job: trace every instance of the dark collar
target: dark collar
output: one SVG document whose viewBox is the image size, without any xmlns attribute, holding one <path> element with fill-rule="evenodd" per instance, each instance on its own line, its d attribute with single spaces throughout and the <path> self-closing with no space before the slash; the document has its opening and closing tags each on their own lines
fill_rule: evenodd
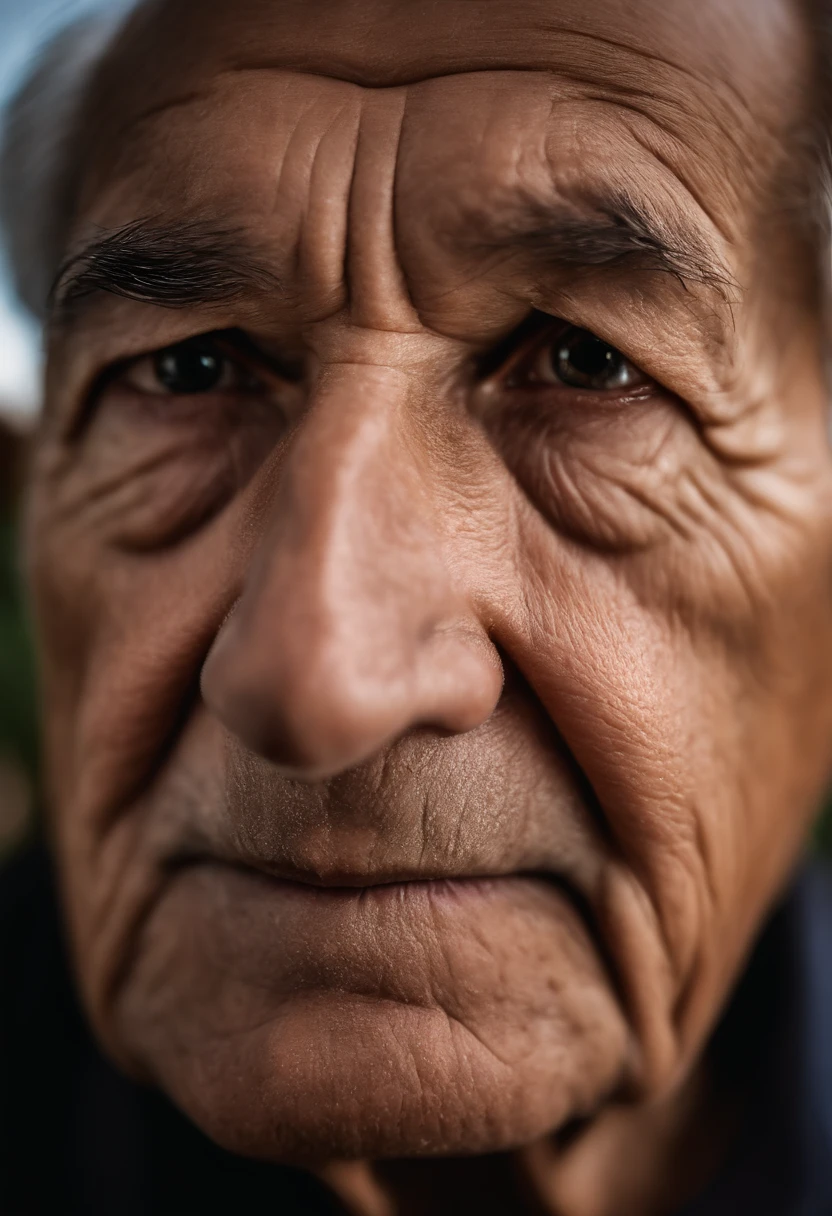
<svg viewBox="0 0 832 1216">
<path fill-rule="evenodd" d="M 713 1047 L 723 1067 L 740 1071 L 750 1086 L 745 1123 L 734 1151 L 722 1173 L 681 1216 L 735 1216 L 747 1212 L 759 1216 L 829 1216 L 832 1212 L 832 884 L 824 869 L 811 865 L 802 872 L 764 930 L 725 1016 L 713 1039 Z"/>
</svg>

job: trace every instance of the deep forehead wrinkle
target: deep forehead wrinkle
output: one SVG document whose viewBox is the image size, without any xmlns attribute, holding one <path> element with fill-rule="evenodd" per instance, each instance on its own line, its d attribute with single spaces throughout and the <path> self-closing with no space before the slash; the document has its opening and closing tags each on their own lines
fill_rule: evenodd
<svg viewBox="0 0 832 1216">
<path fill-rule="evenodd" d="M 119 136 L 125 138 L 132 135 L 144 125 L 179 108 L 209 101 L 225 79 L 253 74 L 295 73 L 299 76 L 319 76 L 323 79 L 356 86 L 367 91 L 381 91 L 393 88 L 415 86 L 452 77 L 469 78 L 496 73 L 514 74 L 519 71 L 551 75 L 556 73 L 550 64 L 514 66 L 501 62 L 484 62 L 476 67 L 450 65 L 444 69 L 409 76 L 400 72 L 394 81 L 382 80 L 360 71 L 337 71 L 330 67 L 323 71 L 314 70 L 276 60 L 234 63 L 217 70 L 209 81 L 195 88 L 187 89 L 130 114 L 119 127 Z M 649 116 L 651 94 L 643 88 L 611 80 L 597 95 L 598 99 L 609 100 L 615 98 L 621 104 L 629 105 L 643 116 Z M 558 68 L 557 77 L 561 81 L 598 90 L 599 84 L 596 75 L 582 75 L 574 67 L 567 71 Z"/>
<path fill-rule="evenodd" d="M 155 119 L 190 103 L 209 106 L 225 82 L 294 73 L 372 90 L 498 72 L 549 75 L 556 86 L 633 111 L 633 122 L 649 126 L 650 153 L 664 141 L 677 142 L 668 165 L 723 236 L 725 220 L 760 197 L 781 141 L 760 139 L 761 132 L 791 127 L 803 105 L 794 72 L 807 48 L 795 0 L 645 0 L 637 5 L 614 0 L 364 0 L 241 0 L 232 7 L 217 0 L 147 0 L 128 24 L 105 65 L 88 113 L 88 139 L 79 172 L 94 187 L 126 158 L 136 160 L 137 150 L 124 150 L 140 126 L 156 131 Z M 719 217 L 710 196 L 715 182 L 725 214 Z"/>
<path fill-rule="evenodd" d="M 317 67 L 307 53 L 292 61 L 289 57 L 242 58 L 224 63 L 217 73 L 218 77 L 225 73 L 290 71 L 311 72 L 370 89 L 381 89 L 413 85 L 454 75 L 467 75 L 481 72 L 518 71 L 555 72 L 579 83 L 599 85 L 598 75 L 552 65 L 551 60 L 537 58 L 532 51 L 520 61 L 509 55 L 480 56 L 473 65 L 470 55 L 458 53 L 446 57 L 442 64 L 430 70 L 407 63 L 402 67 L 381 69 L 364 64 L 345 62 L 334 68 L 328 65 Z M 544 27 L 536 32 L 550 34 L 556 33 L 562 40 L 575 39 L 591 43 L 594 49 L 601 45 L 671 69 L 700 83 L 703 77 L 684 65 L 638 48 L 629 43 L 562 27 L 555 29 Z M 644 94 L 645 90 L 625 80 L 611 79 L 605 82 L 611 91 L 624 94 Z M 739 96 L 732 83 L 726 80 L 726 87 Z"/>
</svg>

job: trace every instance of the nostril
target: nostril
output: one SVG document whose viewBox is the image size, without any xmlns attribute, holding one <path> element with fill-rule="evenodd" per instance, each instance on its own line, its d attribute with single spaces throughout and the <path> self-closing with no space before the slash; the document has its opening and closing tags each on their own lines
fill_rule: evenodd
<svg viewBox="0 0 832 1216">
<path fill-rule="evenodd" d="M 363 670 L 367 665 L 352 648 L 324 645 L 321 637 L 294 638 L 291 645 L 284 640 L 289 634 L 278 628 L 267 631 L 239 613 L 217 639 L 203 667 L 201 687 L 204 704 L 247 749 L 300 776 L 331 774 L 361 761 L 386 742 L 407 715 L 407 704 L 413 701 L 405 682 L 381 666 L 382 679 L 374 679 Z"/>
<path fill-rule="evenodd" d="M 243 745 L 298 778 L 317 780 L 357 766 L 412 729 L 429 728 L 456 735 L 476 728 L 490 716 L 501 695 L 503 676 L 499 657 L 483 633 L 475 637 L 470 629 L 448 627 L 432 634 L 427 644 L 418 643 L 398 653 L 378 653 L 373 646 L 325 645 L 281 645 L 279 634 L 272 648 L 256 650 L 250 629 L 241 629 L 239 616 L 210 654 L 203 670 L 202 689 L 206 705 Z"/>
<path fill-rule="evenodd" d="M 463 733 L 476 728 L 489 718 L 501 698 L 504 681 L 504 669 L 499 653 L 483 629 L 467 621 L 456 625 L 447 625 L 435 632 L 429 643 L 422 651 L 420 701 L 433 714 L 428 724 L 457 733 Z"/>
<path fill-rule="evenodd" d="M 214 675 L 208 672 L 204 681 L 206 705 L 247 748 L 299 779 L 320 780 L 356 766 L 382 748 L 407 722 L 406 700 L 391 693 L 377 697 L 317 682 L 304 685 L 275 676 L 273 681 L 263 670 L 253 679 L 237 669 L 229 680 L 220 676 L 219 696 Z"/>
</svg>

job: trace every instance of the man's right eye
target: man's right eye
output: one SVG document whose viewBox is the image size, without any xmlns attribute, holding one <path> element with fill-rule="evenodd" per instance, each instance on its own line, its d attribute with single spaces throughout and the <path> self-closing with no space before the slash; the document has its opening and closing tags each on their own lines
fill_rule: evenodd
<svg viewBox="0 0 832 1216">
<path fill-rule="evenodd" d="M 235 359 L 230 352 L 229 343 L 212 336 L 200 336 L 179 343 L 138 359 L 125 369 L 121 377 L 122 384 L 139 392 L 156 396 L 172 395 L 181 396 L 192 396 L 235 391 L 253 391 L 262 386 L 257 378 L 241 359 Z"/>
</svg>

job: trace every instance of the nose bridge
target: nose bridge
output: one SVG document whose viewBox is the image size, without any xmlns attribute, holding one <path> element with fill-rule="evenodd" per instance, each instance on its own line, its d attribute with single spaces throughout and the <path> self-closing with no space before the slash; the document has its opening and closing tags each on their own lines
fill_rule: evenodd
<svg viewBox="0 0 832 1216">
<path fill-rule="evenodd" d="M 306 681 L 336 685 L 371 677 L 406 680 L 409 654 L 417 637 L 434 630 L 454 599 L 442 558 L 442 543 L 427 486 L 426 456 L 405 424 L 410 387 L 406 373 L 387 367 L 340 364 L 324 368 L 307 419 L 288 461 L 274 507 L 271 526 L 259 556 L 250 587 L 253 611 L 261 617 L 260 627 L 279 646 L 279 635 L 296 639 L 298 662 L 304 665 Z"/>
<path fill-rule="evenodd" d="M 223 630 L 206 665 L 202 684 L 207 701 L 225 722 L 250 747 L 302 775 L 320 777 L 362 760 L 392 737 L 414 725 L 433 725 L 452 731 L 469 729 L 489 714 L 499 694 L 501 675 L 497 659 L 461 589 L 455 586 L 446 560 L 442 513 L 437 500 L 441 475 L 412 421 L 421 390 L 418 378 L 399 368 L 342 362 L 326 364 L 280 475 L 270 524 L 251 569 L 238 608 Z"/>
<path fill-rule="evenodd" d="M 427 454 L 406 421 L 413 390 L 408 374 L 398 369 L 372 365 L 330 364 L 323 369 L 307 420 L 289 459 L 275 505 L 271 533 L 266 544 L 265 563 L 271 563 L 281 585 L 279 566 L 292 562 L 294 591 L 344 626 L 357 608 L 365 621 L 405 583 L 410 586 L 421 570 L 424 593 L 439 579 L 441 543 L 426 482 L 432 477 Z M 430 579 L 425 565 L 434 567 Z"/>
</svg>

